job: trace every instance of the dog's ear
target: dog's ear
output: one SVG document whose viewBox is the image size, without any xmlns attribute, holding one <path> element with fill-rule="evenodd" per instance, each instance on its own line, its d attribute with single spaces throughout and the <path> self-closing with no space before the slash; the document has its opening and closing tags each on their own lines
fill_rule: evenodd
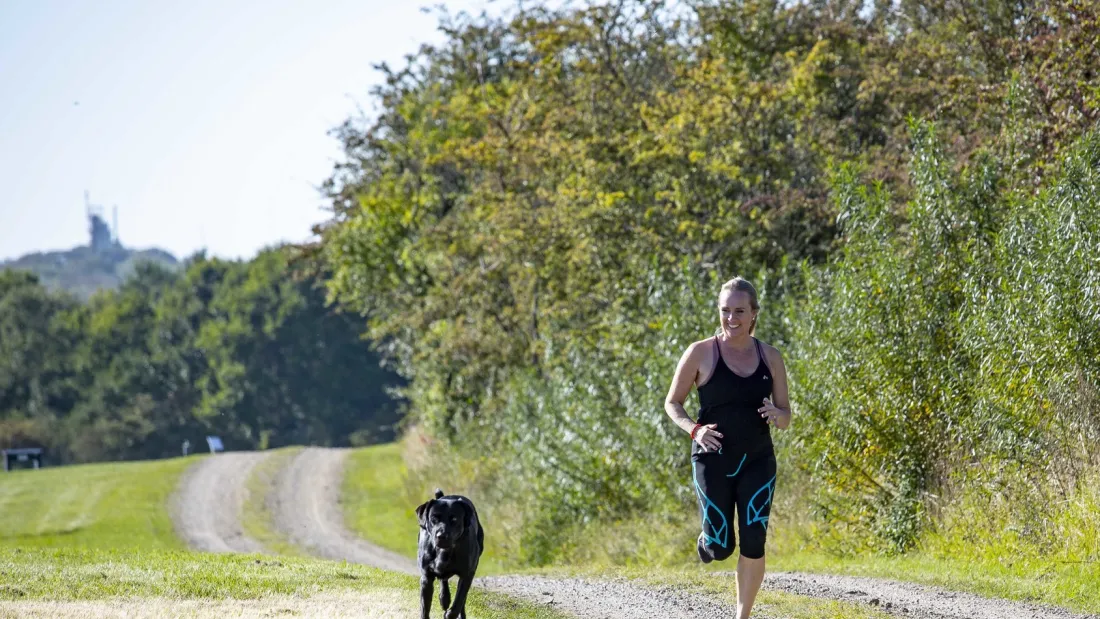
<svg viewBox="0 0 1100 619">
<path fill-rule="evenodd" d="M 416 508 L 416 512 L 418 519 L 420 528 L 427 530 L 428 528 L 428 519 L 431 507 L 435 500 L 436 499 L 432 499 Z"/>
<path fill-rule="evenodd" d="M 474 512 L 475 514 L 472 504 L 467 501 L 461 501 L 462 507 L 463 505 L 465 515 L 464 518 L 464 528 L 467 530 L 471 528 L 473 522 Z"/>
</svg>

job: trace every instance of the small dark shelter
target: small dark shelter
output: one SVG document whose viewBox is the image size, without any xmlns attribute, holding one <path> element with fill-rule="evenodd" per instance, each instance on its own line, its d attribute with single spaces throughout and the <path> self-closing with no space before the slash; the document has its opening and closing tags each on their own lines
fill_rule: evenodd
<svg viewBox="0 0 1100 619">
<path fill-rule="evenodd" d="M 40 469 L 43 450 L 42 448 L 12 448 L 2 450 L 4 469 L 5 472 L 9 471 L 14 467 L 24 467 L 29 466 L 34 469 Z"/>
</svg>

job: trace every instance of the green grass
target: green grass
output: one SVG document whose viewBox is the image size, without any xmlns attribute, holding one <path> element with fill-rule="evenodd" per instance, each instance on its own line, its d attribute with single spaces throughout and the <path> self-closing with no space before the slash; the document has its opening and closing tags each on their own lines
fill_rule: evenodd
<svg viewBox="0 0 1100 619">
<path fill-rule="evenodd" d="M 201 455 L 167 460 L 88 465 L 13 471 L 0 477 L 0 542 L 0 547 L 76 547 L 130 549 L 181 549 L 185 546 L 175 535 L 166 505 L 177 484 L 180 474 Z"/>
<path fill-rule="evenodd" d="M 432 490 L 425 487 L 414 497 L 409 486 L 407 469 L 403 461 L 399 442 L 356 449 L 350 454 L 346 463 L 342 493 L 347 527 L 360 537 L 377 545 L 411 558 L 417 557 L 419 527 L 415 511 L 417 506 L 430 499 Z M 486 549 L 480 561 L 478 573 L 484 575 L 513 571 L 498 554 L 500 546 L 491 537 L 494 531 L 488 528 Z"/>
<path fill-rule="evenodd" d="M 419 604 L 417 578 L 358 565 L 299 557 L 199 553 L 187 550 L 174 534 L 167 505 L 182 473 L 198 456 L 161 461 L 87 465 L 15 472 L 0 477 L 0 505 L 9 516 L 0 520 L 0 616 L 94 616 L 126 614 L 130 616 L 219 616 L 240 613 L 241 605 L 232 601 L 253 600 L 252 614 L 274 614 L 327 612 L 336 615 L 360 614 L 366 609 L 390 612 L 386 616 L 413 616 Z M 560 619 L 560 612 L 476 589 L 468 599 L 471 614 L 492 619 Z M 249 531 L 273 545 L 279 538 L 266 526 L 270 519 L 250 500 Z M 249 483 L 258 483 L 278 465 L 264 462 Z M 273 459 L 291 457 L 292 449 L 272 454 Z"/>
<path fill-rule="evenodd" d="M 401 446 L 397 443 L 391 443 L 353 450 L 346 462 L 342 493 L 345 512 L 345 521 L 349 529 L 363 538 L 377 545 L 408 557 L 416 557 L 417 551 L 418 527 L 415 511 L 416 506 L 430 497 L 425 497 L 418 502 L 407 495 L 406 488 L 407 471 L 401 456 Z"/>
<path fill-rule="evenodd" d="M 290 460 L 302 451 L 302 447 L 290 447 L 271 451 L 267 457 L 254 467 L 250 474 L 247 484 L 248 495 L 242 507 L 241 520 L 242 529 L 251 538 L 273 553 L 289 556 L 306 556 L 302 549 L 290 543 L 287 537 L 273 527 L 274 517 L 267 504 L 268 491 L 272 488 L 277 474 L 281 468 L 289 464 Z"/>
<path fill-rule="evenodd" d="M 332 598 L 334 604 L 386 603 L 405 612 L 415 608 L 415 579 L 355 565 L 298 557 L 214 555 L 186 551 L 173 532 L 167 505 L 183 470 L 202 456 L 157 461 L 91 465 L 13 472 L 0 477 L 0 507 L 10 516 L 0 520 L 0 601 L 135 599 L 148 600 L 243 600 L 287 596 L 320 600 L 320 596 L 353 596 Z M 1040 602 L 1100 613 L 1100 571 L 1094 561 L 1066 562 L 1007 553 L 968 554 L 956 547 L 958 557 L 946 552 L 915 552 L 902 556 L 835 557 L 780 543 L 769 553 L 769 569 L 887 577 L 1010 599 Z M 366 539 L 412 558 L 416 552 L 415 506 L 427 498 L 410 496 L 399 444 L 358 449 L 351 454 L 343 487 L 348 525 Z M 633 557 L 632 565 L 621 568 L 622 555 L 598 555 L 570 567 L 539 571 L 551 575 L 623 576 L 711 594 L 732 602 L 736 596 L 733 578 L 714 572 L 730 570 L 727 564 L 702 567 L 688 563 L 657 568 L 646 563 L 665 562 L 677 552 L 661 553 L 654 535 L 672 525 L 650 522 L 618 524 L 616 537 L 646 539 L 650 549 Z M 762 591 L 757 606 L 768 617 L 860 619 L 885 616 L 875 608 Z M 245 507 L 245 526 L 250 535 L 276 551 L 295 552 L 270 526 L 270 516 L 259 497 L 281 460 L 292 457 L 294 450 L 279 450 L 255 470 L 249 483 L 254 495 Z M 470 602 L 483 617 L 554 617 L 558 615 L 502 597 L 479 593 Z M 29 606 L 8 607 L 17 616 L 38 612 Z M 291 609 L 296 602 L 289 597 L 281 602 Z M 500 569 L 490 563 L 481 574 Z M 207 614 L 233 614 L 223 608 Z"/>
<path fill-rule="evenodd" d="M 354 564 L 292 557 L 275 558 L 257 555 L 211 554 L 182 551 L 121 551 L 78 549 L 34 549 L 2 548 L 0 552 L 0 599 L 25 603 L 37 600 L 66 601 L 91 600 L 132 600 L 140 598 L 143 604 L 152 604 L 151 600 L 273 600 L 273 612 L 279 614 L 278 606 L 294 598 L 344 599 L 358 612 L 363 612 L 362 602 L 384 600 L 403 616 L 411 616 L 418 606 L 418 580 L 414 577 Z M 565 616 L 547 608 L 474 589 L 468 601 L 469 614 L 490 619 L 558 619 Z"/>
</svg>

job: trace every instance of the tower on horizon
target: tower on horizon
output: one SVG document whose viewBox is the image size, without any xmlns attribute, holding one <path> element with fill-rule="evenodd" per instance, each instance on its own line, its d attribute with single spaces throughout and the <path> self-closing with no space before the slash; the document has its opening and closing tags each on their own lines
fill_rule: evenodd
<svg viewBox="0 0 1100 619">
<path fill-rule="evenodd" d="M 114 230 L 106 223 L 103 207 L 91 204 L 89 192 L 85 189 L 85 199 L 86 215 L 89 221 L 90 247 L 95 251 L 108 251 L 113 247 L 121 245 L 117 233 L 117 206 L 114 207 Z"/>
</svg>

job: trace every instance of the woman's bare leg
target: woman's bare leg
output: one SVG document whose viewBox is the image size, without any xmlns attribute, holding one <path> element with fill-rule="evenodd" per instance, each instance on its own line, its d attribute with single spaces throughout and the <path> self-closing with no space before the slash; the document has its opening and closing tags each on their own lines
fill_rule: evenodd
<svg viewBox="0 0 1100 619">
<path fill-rule="evenodd" d="M 765 558 L 751 559 L 739 555 L 737 570 L 738 602 L 737 607 L 738 619 L 748 619 L 750 615 L 757 594 L 763 582 L 765 571 Z"/>
</svg>

